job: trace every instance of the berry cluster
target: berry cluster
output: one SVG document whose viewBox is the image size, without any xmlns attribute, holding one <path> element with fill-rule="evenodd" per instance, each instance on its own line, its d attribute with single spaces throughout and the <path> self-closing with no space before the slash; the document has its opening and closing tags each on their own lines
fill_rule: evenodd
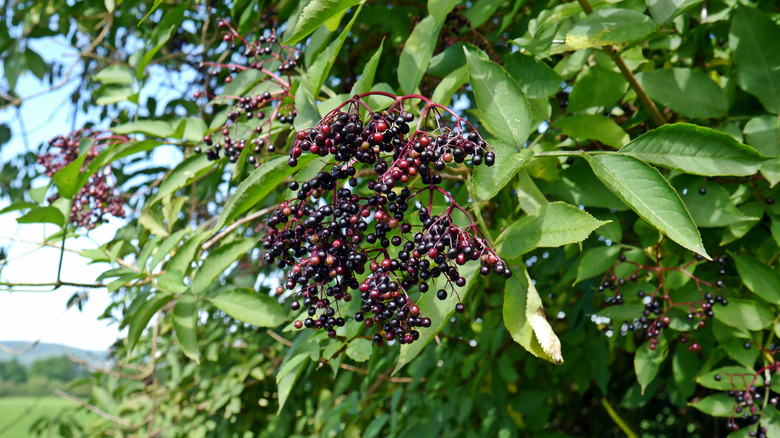
<svg viewBox="0 0 780 438">
<path fill-rule="evenodd" d="M 727 394 L 735 400 L 726 424 L 728 429 L 734 431 L 757 424 L 756 429 L 751 431 L 747 434 L 752 437 L 766 437 L 766 428 L 761 426 L 760 422 L 763 409 L 770 409 L 777 406 L 780 400 L 780 396 L 771 390 L 771 376 L 777 373 L 780 368 L 780 362 L 774 362 L 752 373 L 741 374 L 737 373 L 719 374 L 714 375 L 713 378 L 717 383 L 727 379 L 731 387 Z M 759 345 L 755 346 L 767 357 L 773 357 L 780 352 L 780 347 L 771 344 L 768 348 L 764 348 Z M 744 348 L 752 348 L 751 343 L 747 342 Z"/>
<path fill-rule="evenodd" d="M 221 96 L 215 96 L 197 90 L 194 94 L 195 99 L 207 95 L 215 103 L 227 100 L 233 102 L 231 108 L 227 111 L 225 124 L 213 133 L 206 134 L 202 141 L 205 146 L 205 154 L 211 160 L 218 160 L 221 153 L 235 164 L 243 155 L 249 164 L 257 167 L 259 163 L 258 156 L 275 150 L 269 139 L 275 122 L 282 124 L 292 124 L 297 114 L 294 105 L 293 97 L 290 93 L 290 73 L 298 66 L 302 55 L 300 51 L 280 44 L 274 28 L 268 31 L 262 30 L 256 41 L 247 43 L 226 20 L 219 20 L 218 27 L 225 30 L 223 40 L 229 43 L 232 50 L 239 50 L 239 42 L 243 48 L 241 59 L 234 63 L 203 63 L 202 68 L 210 68 L 210 75 L 217 78 L 225 68 L 229 72 L 224 79 L 226 90 Z M 234 76 L 241 72 L 256 73 L 258 77 L 251 80 L 251 90 L 238 89 L 234 90 L 239 96 L 230 95 L 227 85 L 232 83 Z M 204 151 L 199 145 L 194 151 L 198 153 Z"/>
<path fill-rule="evenodd" d="M 722 295 L 704 291 L 703 286 L 717 291 L 724 286 L 723 279 L 718 279 L 713 284 L 697 277 L 687 270 L 693 264 L 704 261 L 702 255 L 694 254 L 693 259 L 682 266 L 674 267 L 665 267 L 660 264 L 648 266 L 628 260 L 625 255 L 619 255 L 619 262 L 607 272 L 598 288 L 599 292 L 603 292 L 608 289 L 614 291 L 614 296 L 607 298 L 607 304 L 618 305 L 623 303 L 624 298 L 619 288 L 628 281 L 635 282 L 642 276 L 655 276 L 659 284 L 651 294 L 641 290 L 637 291 L 637 296 L 644 304 L 643 314 L 632 322 L 625 323 L 621 329 L 621 334 L 625 334 L 630 331 L 644 330 L 650 340 L 649 348 L 654 350 L 659 342 L 659 338 L 662 331 L 670 326 L 671 320 L 669 313 L 673 308 L 680 307 L 687 311 L 687 321 L 695 323 L 694 328 L 703 328 L 706 324 L 706 320 L 714 316 L 714 309 L 716 305 L 728 306 L 728 299 Z M 663 293 L 663 276 L 675 271 L 683 272 L 695 282 L 697 289 L 701 294 L 701 299 L 686 302 L 676 301 L 667 293 Z M 614 273 L 616 268 L 623 263 L 635 265 L 635 270 L 626 278 L 618 278 Z M 723 278 L 726 274 L 724 266 L 727 262 L 726 257 L 720 257 L 715 260 L 718 265 L 718 275 Z M 688 351 L 700 351 L 701 347 L 697 342 L 693 341 L 688 344 Z M 687 332 L 678 340 L 682 343 L 687 343 L 692 336 Z"/>
<path fill-rule="evenodd" d="M 402 344 L 414 342 L 419 336 L 418 327 L 429 327 L 431 322 L 408 294 L 414 287 L 422 294 L 430 292 L 433 279 L 440 279 L 435 296 L 443 301 L 467 283 L 459 268 L 471 260 L 481 263 L 481 274 L 486 275 L 492 271 L 507 278 L 512 273 L 485 240 L 469 215 L 446 190 L 439 187 L 443 173 L 461 163 L 494 165 L 495 155 L 471 126 L 445 108 L 416 95 L 400 97 L 383 93 L 367 93 L 384 95 L 395 100 L 387 111 L 372 112 L 361 96 L 355 96 L 331 112 L 312 128 L 299 132 L 291 149 L 288 164 L 294 167 L 303 153 L 332 158 L 332 162 L 309 181 L 292 181 L 288 188 L 297 193 L 295 198 L 281 203 L 266 223 L 268 230 L 264 238 L 265 262 L 289 269 L 277 293 L 290 292 L 295 296 L 290 305 L 294 311 L 306 307 L 307 317 L 294 323 L 297 328 L 306 327 L 326 330 L 330 337 L 336 337 L 336 328 L 346 324 L 339 310 L 339 302 L 351 302 L 352 291 L 358 291 L 361 302 L 360 310 L 354 314 L 354 320 L 375 329 L 374 341 L 378 344 L 396 339 Z M 426 104 L 415 127 L 410 126 L 415 117 L 402 108 L 406 99 L 423 99 Z M 433 214 L 434 195 L 443 196 L 450 205 L 442 212 Z M 460 226 L 453 216 L 455 209 L 465 214 L 468 225 Z M 447 127 L 442 111 L 454 116 L 454 127 Z M 459 301 L 454 309 L 462 313 L 465 307 Z M 367 119 L 361 121 L 360 110 L 366 109 Z M 362 177 L 368 180 L 364 188 L 357 184 Z"/>
<path fill-rule="evenodd" d="M 83 227 L 89 230 L 106 221 L 105 215 L 109 214 L 121 218 L 125 218 L 124 199 L 117 191 L 110 166 L 105 166 L 89 177 L 86 183 L 74 197 L 70 215 L 70 222 L 77 227 Z M 103 136 L 98 132 L 87 129 L 82 129 L 66 135 L 60 135 L 49 141 L 49 150 L 38 157 L 37 162 L 45 167 L 45 174 L 51 177 L 79 157 L 80 147 L 83 140 L 93 140 L 92 146 L 84 152 L 86 156 L 80 169 L 82 173 L 104 147 L 115 141 L 127 141 L 127 139 L 113 136 Z M 55 194 L 47 200 L 51 203 L 60 196 Z"/>
</svg>

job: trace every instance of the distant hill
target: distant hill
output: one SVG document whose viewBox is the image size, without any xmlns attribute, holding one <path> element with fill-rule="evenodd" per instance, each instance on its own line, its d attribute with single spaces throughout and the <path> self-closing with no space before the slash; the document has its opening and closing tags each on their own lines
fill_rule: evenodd
<svg viewBox="0 0 780 438">
<path fill-rule="evenodd" d="M 62 344 L 44 343 L 39 343 L 33 346 L 31 342 L 27 341 L 0 341 L 0 361 L 9 361 L 15 358 L 23 365 L 28 366 L 37 360 L 51 357 L 62 356 L 67 356 L 68 352 L 76 358 L 88 361 L 94 364 L 102 364 L 106 362 L 108 354 L 107 351 L 86 350 L 64 346 Z"/>
</svg>

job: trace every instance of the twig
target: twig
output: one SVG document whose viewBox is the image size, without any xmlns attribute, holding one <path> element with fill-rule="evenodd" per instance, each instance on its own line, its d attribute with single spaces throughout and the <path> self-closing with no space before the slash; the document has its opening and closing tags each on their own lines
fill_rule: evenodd
<svg viewBox="0 0 780 438">
<path fill-rule="evenodd" d="M 637 94 L 638 98 L 650 115 L 656 125 L 659 126 L 666 124 L 666 120 L 657 108 L 644 89 L 639 83 L 618 52 L 616 46 L 605 46 L 604 50 L 613 60 L 631 87 Z M 585 13 L 589 15 L 594 12 L 592 7 L 587 0 L 578 0 L 578 2 Z"/>
<path fill-rule="evenodd" d="M 601 400 L 601 402 L 608 414 L 618 427 L 626 434 L 628 438 L 638 438 L 637 436 L 619 415 L 614 409 L 607 399 L 604 396 Z"/>
<path fill-rule="evenodd" d="M 56 282 L 43 283 L 21 282 L 0 282 L 0 286 L 5 286 L 10 288 L 17 287 L 52 287 L 56 289 L 62 286 L 68 286 L 88 288 L 103 288 L 107 285 L 100 283 L 79 283 L 63 281 L 54 281 Z"/>
<path fill-rule="evenodd" d="M 126 428 L 133 429 L 137 429 L 134 425 L 126 420 L 114 416 L 86 402 L 59 389 L 55 389 L 54 392 L 59 396 L 65 399 L 76 403 L 100 416 Z"/>
<path fill-rule="evenodd" d="M 269 329 L 268 328 L 265 332 L 275 340 L 287 346 L 287 347 L 291 347 L 292 343 L 286 339 Z"/>
<path fill-rule="evenodd" d="M 223 238 L 239 227 L 243 224 L 253 221 L 275 210 L 277 206 L 275 206 L 262 209 L 243 218 L 238 220 L 229 226 L 209 240 L 203 245 L 202 250 L 206 251 Z"/>
<path fill-rule="evenodd" d="M 0 350 L 4 351 L 11 354 L 17 355 L 21 355 L 26 353 L 30 351 L 36 347 L 40 340 L 36 340 L 28 345 L 21 349 L 13 349 L 0 343 Z"/>
</svg>

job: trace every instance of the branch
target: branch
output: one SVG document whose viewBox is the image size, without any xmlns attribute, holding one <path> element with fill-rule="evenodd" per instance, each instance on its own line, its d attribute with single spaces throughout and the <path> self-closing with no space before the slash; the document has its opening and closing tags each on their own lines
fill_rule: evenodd
<svg viewBox="0 0 780 438">
<path fill-rule="evenodd" d="M 243 218 L 238 220 L 229 226 L 209 240 L 203 245 L 202 250 L 206 251 L 223 238 L 242 225 L 257 219 L 275 210 L 277 206 L 275 206 L 262 209 Z"/>
<path fill-rule="evenodd" d="M 604 50 L 613 60 L 631 87 L 636 93 L 641 103 L 649 113 L 655 124 L 659 126 L 666 124 L 666 120 L 657 108 L 644 89 L 639 83 L 618 52 L 616 46 L 605 46 Z M 587 0 L 578 0 L 578 2 L 585 13 L 589 15 L 595 12 Z"/>
<path fill-rule="evenodd" d="M 5 286 L 10 288 L 17 287 L 52 287 L 56 289 L 62 286 L 68 286 L 88 288 L 103 288 L 107 285 L 100 283 L 79 283 L 63 281 L 54 281 L 56 282 L 44 283 L 20 282 L 0 282 L 0 286 Z"/>
<path fill-rule="evenodd" d="M 123 419 L 114 416 L 86 402 L 59 389 L 55 389 L 54 392 L 59 396 L 65 399 L 76 403 L 100 416 L 126 428 L 133 429 L 137 428 L 131 423 Z"/>
</svg>

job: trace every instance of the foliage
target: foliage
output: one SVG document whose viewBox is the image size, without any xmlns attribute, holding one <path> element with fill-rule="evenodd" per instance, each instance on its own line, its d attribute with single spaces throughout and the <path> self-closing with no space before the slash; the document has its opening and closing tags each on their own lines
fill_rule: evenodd
<svg viewBox="0 0 780 438">
<path fill-rule="evenodd" d="M 0 362 L 0 380 L 13 383 L 22 383 L 28 380 L 28 374 L 26 369 L 16 360 L 9 361 Z"/>
<path fill-rule="evenodd" d="M 104 313 L 129 331 L 111 350 L 117 368 L 95 374 L 89 403 L 105 415 L 77 427 L 85 435 L 231 436 L 779 436 L 780 211 L 776 205 L 780 162 L 780 47 L 771 43 L 780 31 L 773 3 L 736 1 L 503 2 L 495 1 L 357 2 L 337 1 L 146 2 L 16 2 L 0 25 L 0 32 L 20 37 L 1 48 L 9 104 L 25 104 L 14 98 L 15 81 L 25 71 L 53 81 L 64 77 L 58 66 L 45 64 L 27 43 L 30 39 L 66 38 L 91 56 L 80 57 L 82 82 L 73 102 L 82 110 L 97 108 L 112 143 L 85 165 L 75 165 L 38 187 L 4 185 L 13 203 L 4 211 L 23 211 L 19 223 L 52 223 L 62 228 L 51 238 L 67 246 L 69 235 L 86 233 L 72 219 L 73 193 L 89 192 L 91 175 L 109 168 L 128 217 L 113 239 L 81 253 L 94 263 L 105 263 L 108 269 L 92 285 L 111 294 L 114 303 Z M 357 317 L 359 291 L 336 314 L 347 324 L 330 324 L 328 331 L 298 330 L 312 309 L 328 308 L 324 297 L 288 312 L 295 284 L 277 291 L 300 266 L 269 256 L 274 251 L 291 253 L 283 241 L 280 247 L 262 247 L 261 236 L 284 228 L 284 201 L 295 198 L 295 184 L 308 184 L 302 199 L 318 206 L 320 173 L 335 172 L 328 154 L 357 154 L 333 135 L 322 157 L 294 149 L 317 127 L 334 126 L 328 115 L 347 101 L 367 106 L 352 108 L 356 120 L 373 112 L 383 117 L 400 103 L 422 130 L 434 131 L 439 118 L 422 117 L 430 109 L 427 99 L 405 102 L 421 94 L 475 128 L 495 152 L 495 166 L 473 170 L 460 162 L 444 162 L 433 170 L 446 196 L 431 197 L 427 212 L 450 210 L 457 204 L 466 214 L 454 220 L 480 231 L 514 275 L 476 276 L 478 267 L 462 266 L 457 298 L 435 299 L 412 282 L 403 289 L 430 321 L 419 330 L 420 342 L 372 346 L 371 331 L 390 332 L 384 327 L 364 328 Z M 388 169 L 353 161 L 355 184 L 348 190 L 379 205 L 399 195 L 391 188 L 374 190 Z M 182 96 L 159 102 L 149 91 L 155 78 L 171 73 L 184 85 Z M 153 151 L 174 148 L 185 156 L 179 163 L 150 161 Z M 23 156 L 10 165 L 14 172 L 35 172 Z M 398 247 L 376 245 L 390 259 L 402 260 Z M 62 416 L 38 424 L 78 424 Z M 73 162 L 85 163 L 88 144 Z M 431 187 L 422 177 L 408 186 Z M 60 274 L 55 289 L 68 283 Z"/>
</svg>

